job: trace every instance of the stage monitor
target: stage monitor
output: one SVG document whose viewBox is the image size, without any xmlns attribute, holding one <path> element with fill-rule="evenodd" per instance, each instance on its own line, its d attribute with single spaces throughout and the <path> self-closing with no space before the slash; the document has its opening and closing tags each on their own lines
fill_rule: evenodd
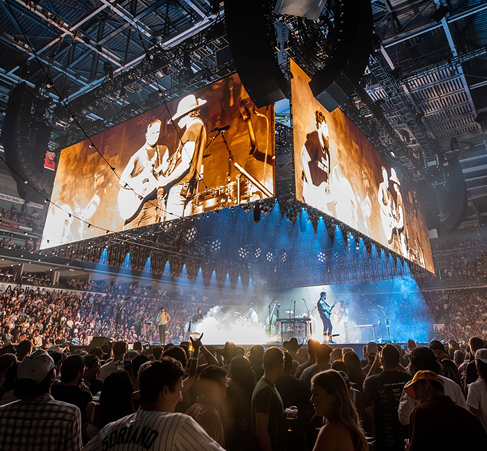
<svg viewBox="0 0 487 451">
<path fill-rule="evenodd" d="M 297 64 L 291 60 L 293 121 L 296 191 L 297 199 L 335 218 L 409 260 L 434 273 L 434 268 L 425 216 L 414 191 L 383 158 L 365 137 L 338 108 L 330 114 L 314 97 L 308 84 L 310 79 Z"/>
<path fill-rule="evenodd" d="M 161 106 L 93 137 L 92 141 L 101 154 L 86 140 L 64 149 L 60 157 L 41 247 L 50 247 L 99 236 L 111 232 L 118 232 L 274 196 L 275 143 L 274 105 L 256 108 L 243 87 L 239 77 L 235 74 L 166 104 L 161 100 Z"/>
</svg>

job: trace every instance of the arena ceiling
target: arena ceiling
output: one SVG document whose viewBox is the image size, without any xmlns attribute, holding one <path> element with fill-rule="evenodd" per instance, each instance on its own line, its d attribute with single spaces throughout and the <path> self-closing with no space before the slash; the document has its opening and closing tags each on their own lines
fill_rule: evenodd
<svg viewBox="0 0 487 451">
<path fill-rule="evenodd" d="M 224 15 L 223 2 L 212 0 L 8 0 L 0 2 L 0 108 L 4 109 L 12 87 L 23 81 L 44 90 L 56 104 L 60 96 L 81 111 L 84 125 L 103 123 L 104 127 L 110 126 L 110 121 L 121 120 L 138 105 L 157 99 L 158 89 L 176 93 L 175 88 L 185 78 L 189 68 L 195 76 L 193 82 L 207 83 L 222 74 L 216 73 L 228 44 L 222 22 Z M 480 0 L 372 0 L 375 33 L 381 38 L 378 52 L 371 58 L 364 88 L 368 96 L 367 103 L 357 97 L 355 104 L 362 116 L 372 121 L 378 110 L 389 126 L 379 130 L 380 140 L 387 145 L 391 132 L 395 141 L 393 156 L 418 175 L 418 161 L 427 171 L 438 166 L 436 155 L 458 153 L 467 183 L 469 206 L 463 228 L 487 222 L 487 144 L 481 122 L 487 114 L 487 2 Z M 142 78 L 136 70 L 148 61 L 147 54 L 170 57 L 156 83 L 151 73 Z M 56 123 L 76 135 L 73 125 L 60 114 Z M 130 81 L 123 89 L 113 81 L 125 75 Z M 289 27 L 292 20 L 275 19 Z M 46 77 L 45 70 L 56 87 L 55 92 Z"/>
</svg>

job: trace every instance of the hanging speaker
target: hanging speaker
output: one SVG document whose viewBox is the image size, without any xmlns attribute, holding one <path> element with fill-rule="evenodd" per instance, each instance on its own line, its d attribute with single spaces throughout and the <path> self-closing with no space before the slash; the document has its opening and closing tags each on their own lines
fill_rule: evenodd
<svg viewBox="0 0 487 451">
<path fill-rule="evenodd" d="M 233 60 L 239 76 L 247 92 L 254 103 L 259 108 L 289 97 L 289 86 L 287 81 L 280 69 L 275 51 L 277 45 L 272 17 L 272 9 L 273 3 L 268 0 L 247 0 L 243 1 L 225 0 L 225 21 L 229 43 Z"/>
<path fill-rule="evenodd" d="M 332 49 L 326 66 L 314 74 L 309 84 L 314 96 L 330 112 L 345 102 L 354 91 L 363 74 L 368 63 L 368 59 L 373 47 L 373 26 L 371 0 L 341 0 L 336 3 L 334 8 L 335 28 L 332 34 Z"/>
</svg>

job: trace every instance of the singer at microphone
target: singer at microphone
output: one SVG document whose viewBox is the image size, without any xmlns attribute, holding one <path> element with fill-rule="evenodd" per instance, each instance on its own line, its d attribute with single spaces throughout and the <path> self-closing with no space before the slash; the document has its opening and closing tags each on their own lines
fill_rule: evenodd
<svg viewBox="0 0 487 451">
<path fill-rule="evenodd" d="M 230 126 L 228 125 L 221 127 L 215 127 L 212 131 L 211 129 L 210 133 L 217 131 L 218 132 L 226 131 L 229 130 Z"/>
</svg>

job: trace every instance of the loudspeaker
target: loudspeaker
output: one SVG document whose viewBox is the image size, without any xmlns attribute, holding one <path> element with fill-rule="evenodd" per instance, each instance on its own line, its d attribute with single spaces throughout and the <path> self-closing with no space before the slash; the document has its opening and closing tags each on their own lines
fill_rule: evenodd
<svg viewBox="0 0 487 451">
<path fill-rule="evenodd" d="M 51 191 L 52 182 L 38 170 L 42 165 L 44 155 L 47 149 L 50 135 L 50 129 L 43 121 L 35 119 L 42 116 L 45 110 L 46 103 L 36 97 L 36 91 L 22 82 L 14 88 L 10 94 L 6 110 L 2 134 L 5 151 L 5 158 L 11 168 L 11 173 L 17 184 L 19 195 L 25 199 L 27 195 L 27 187 L 22 180 L 27 180 L 39 191 L 47 193 Z M 32 114 L 33 106 L 36 111 Z"/>
<path fill-rule="evenodd" d="M 315 98 L 323 104 L 330 112 L 345 102 L 355 89 L 366 68 L 369 56 L 373 48 L 373 26 L 371 0 L 339 0 L 334 6 L 335 30 L 331 33 L 332 49 L 326 66 L 314 74 L 309 84 Z"/>
<path fill-rule="evenodd" d="M 289 97 L 289 86 L 287 81 L 280 69 L 275 52 L 276 42 L 272 14 L 272 2 L 268 0 L 247 0 L 243 1 L 225 0 L 225 20 L 228 38 L 233 60 L 239 76 L 246 90 L 254 104 L 259 108 Z"/>
<path fill-rule="evenodd" d="M 324 91 L 320 92 L 315 98 L 330 112 L 346 102 L 348 98 L 352 95 L 355 90 L 354 86 L 345 74 L 341 72 Z"/>
</svg>

